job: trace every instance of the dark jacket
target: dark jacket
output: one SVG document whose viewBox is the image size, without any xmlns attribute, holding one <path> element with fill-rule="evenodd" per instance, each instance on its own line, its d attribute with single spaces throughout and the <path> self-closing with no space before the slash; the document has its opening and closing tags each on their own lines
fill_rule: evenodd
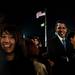
<svg viewBox="0 0 75 75">
<path fill-rule="evenodd" d="M 55 61 L 53 62 L 57 62 L 61 63 L 59 62 L 63 63 L 67 62 L 66 59 L 66 55 L 68 58 L 69 54 L 69 48 L 68 50 L 69 46 L 69 43 L 67 39 L 66 40 L 66 50 L 63 45 L 57 36 L 55 36 L 49 40 L 48 50 L 49 54 L 48 54 L 51 60 Z"/>
<path fill-rule="evenodd" d="M 24 57 L 22 50 L 20 46 L 16 46 L 15 50 L 14 51 L 15 55 L 14 60 L 10 61 L 8 61 L 5 59 L 6 55 L 6 53 L 2 52 L 5 54 L 1 64 L 0 71 L 1 69 L 0 73 L 1 71 L 0 75 L 35 75 L 35 72 L 34 67 L 31 61 L 28 59 Z"/>
</svg>

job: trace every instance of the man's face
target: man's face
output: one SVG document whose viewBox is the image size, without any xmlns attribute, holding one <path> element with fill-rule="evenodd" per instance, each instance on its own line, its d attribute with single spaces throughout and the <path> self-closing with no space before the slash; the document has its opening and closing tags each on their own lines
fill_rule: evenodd
<svg viewBox="0 0 75 75">
<path fill-rule="evenodd" d="M 56 31 L 61 38 L 62 36 L 62 38 L 66 36 L 67 30 L 66 25 L 63 23 L 58 23 L 57 22 Z"/>
<path fill-rule="evenodd" d="M 4 50 L 6 53 L 12 53 L 14 49 L 16 41 L 15 40 L 13 37 L 14 36 L 9 33 L 10 32 L 5 33 L 7 32 L 3 32 L 1 38 L 0 42 L 1 40 L 1 46 Z"/>
</svg>

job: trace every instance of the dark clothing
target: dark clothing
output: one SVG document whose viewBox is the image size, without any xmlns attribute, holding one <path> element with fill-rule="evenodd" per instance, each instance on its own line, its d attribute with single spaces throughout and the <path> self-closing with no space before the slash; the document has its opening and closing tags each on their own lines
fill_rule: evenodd
<svg viewBox="0 0 75 75">
<path fill-rule="evenodd" d="M 7 68 L 6 70 L 5 67 L 6 61 L 4 59 L 5 55 L 1 50 L 0 52 L 0 75 L 7 75 L 7 70 L 6 72 Z"/>
<path fill-rule="evenodd" d="M 7 66 L 10 74 L 11 75 L 21 75 L 25 74 L 26 75 L 30 75 L 28 74 L 34 75 L 35 70 L 34 72 L 33 67 L 32 65 L 29 61 L 25 59 L 25 60 L 26 61 L 22 60 L 17 61 L 15 60 L 11 62 L 7 62 L 6 68 Z"/>
<path fill-rule="evenodd" d="M 71 75 L 75 75 L 75 68 L 74 70 L 75 66 L 75 50 L 71 45 L 70 50 L 70 73 Z"/>
<path fill-rule="evenodd" d="M 0 75 L 35 75 L 35 72 L 34 67 L 31 61 L 23 56 L 23 54 L 21 50 L 21 47 L 17 46 L 14 51 L 15 55 L 14 60 L 10 61 L 7 61 L 5 58 L 6 58 L 6 53 L 4 53 L 5 55 L 4 55 L 4 59 L 3 59 L 1 64 L 0 65 Z"/>
<path fill-rule="evenodd" d="M 66 73 L 67 70 L 68 72 L 67 68 L 69 61 L 67 61 L 67 56 L 69 59 L 69 49 L 68 51 L 69 43 L 67 39 L 66 40 L 66 50 L 63 45 L 57 36 L 56 35 L 51 39 L 50 39 L 48 48 L 49 50 L 48 51 L 50 59 L 50 60 L 54 61 L 55 65 L 54 68 L 55 72 L 54 70 L 55 73 L 53 74 L 60 75 L 65 75 Z"/>
</svg>

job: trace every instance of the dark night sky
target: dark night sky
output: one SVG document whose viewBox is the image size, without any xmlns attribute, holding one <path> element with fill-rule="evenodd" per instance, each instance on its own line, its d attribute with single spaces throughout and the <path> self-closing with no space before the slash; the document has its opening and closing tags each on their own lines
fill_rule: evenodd
<svg viewBox="0 0 75 75">
<path fill-rule="evenodd" d="M 7 16 L 8 22 L 12 24 L 16 24 L 22 31 L 23 32 L 27 33 L 28 34 L 32 34 L 30 33 L 34 34 L 38 34 L 38 32 L 41 36 L 42 31 L 40 31 L 44 28 L 40 28 L 40 25 L 36 24 L 36 20 L 35 15 L 38 10 L 44 10 L 42 9 L 47 8 L 47 19 L 48 31 L 51 32 L 49 31 L 53 29 L 51 28 L 53 28 L 56 21 L 56 20 L 61 19 L 65 20 L 69 26 L 70 28 L 75 29 L 74 27 L 75 21 L 75 14 L 73 8 L 69 7 L 61 7 L 62 5 L 60 7 L 60 4 L 57 8 L 57 6 L 52 7 L 54 6 L 49 4 L 52 4 L 47 0 L 39 0 L 41 1 L 37 0 L 30 0 L 32 1 L 28 0 L 24 3 L 22 3 L 22 5 L 18 3 L 16 4 L 11 4 L 7 6 L 3 7 L 0 9 L 1 13 L 5 14 Z"/>
</svg>

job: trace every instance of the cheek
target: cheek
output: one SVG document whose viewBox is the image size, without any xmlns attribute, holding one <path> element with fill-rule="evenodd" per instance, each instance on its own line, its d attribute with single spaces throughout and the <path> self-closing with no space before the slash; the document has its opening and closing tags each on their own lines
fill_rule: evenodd
<svg viewBox="0 0 75 75">
<path fill-rule="evenodd" d="M 64 33 L 67 33 L 67 29 L 63 30 L 66 32 Z"/>
<path fill-rule="evenodd" d="M 14 44 L 17 42 L 15 40 L 11 40 L 11 43 Z"/>
<path fill-rule="evenodd" d="M 0 44 L 4 43 L 3 42 L 2 38 L 0 41 Z"/>
<path fill-rule="evenodd" d="M 67 33 L 67 30 L 64 31 Z"/>
</svg>

